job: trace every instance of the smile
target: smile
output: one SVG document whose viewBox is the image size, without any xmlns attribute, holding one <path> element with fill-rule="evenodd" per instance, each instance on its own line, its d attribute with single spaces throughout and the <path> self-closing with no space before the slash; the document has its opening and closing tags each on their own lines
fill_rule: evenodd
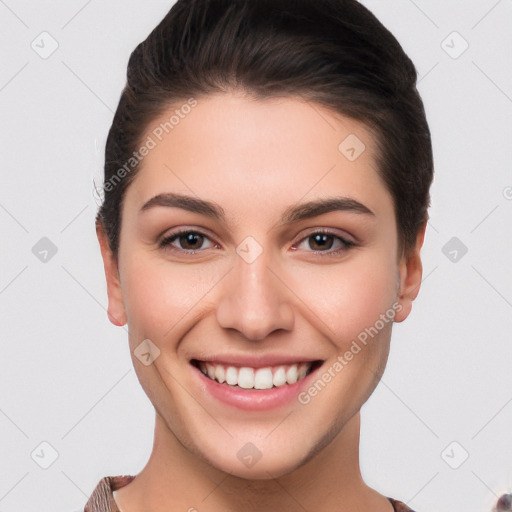
<svg viewBox="0 0 512 512">
<path fill-rule="evenodd" d="M 297 363 L 288 365 L 279 365 L 260 368 L 242 367 L 199 361 L 195 361 L 195 365 L 200 369 L 202 373 L 218 383 L 240 388 L 245 389 L 258 389 L 262 390 L 294 384 L 307 376 L 312 370 L 314 363 L 310 362 Z"/>
<path fill-rule="evenodd" d="M 316 374 L 325 361 L 309 359 L 297 360 L 290 360 L 287 356 L 266 354 L 259 356 L 249 356 L 233 355 L 224 357 L 219 355 L 209 360 L 190 359 L 190 365 L 193 370 L 192 375 L 201 393 L 205 393 L 219 403 L 242 410 L 252 412 L 269 410 L 296 404 L 297 396 Z"/>
</svg>

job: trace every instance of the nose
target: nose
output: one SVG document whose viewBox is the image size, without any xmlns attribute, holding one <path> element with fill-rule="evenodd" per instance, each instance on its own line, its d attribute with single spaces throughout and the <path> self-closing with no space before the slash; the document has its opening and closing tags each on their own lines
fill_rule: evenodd
<svg viewBox="0 0 512 512">
<path fill-rule="evenodd" d="M 217 309 L 217 320 L 223 328 L 236 330 L 246 338 L 254 341 L 263 340 L 272 332 L 278 330 L 292 330 L 294 322 L 294 315 L 291 300 L 292 293 L 283 281 L 278 271 L 271 269 L 265 251 L 254 261 L 249 263 L 242 258 L 237 257 L 233 268 L 226 277 L 221 296 Z"/>
</svg>

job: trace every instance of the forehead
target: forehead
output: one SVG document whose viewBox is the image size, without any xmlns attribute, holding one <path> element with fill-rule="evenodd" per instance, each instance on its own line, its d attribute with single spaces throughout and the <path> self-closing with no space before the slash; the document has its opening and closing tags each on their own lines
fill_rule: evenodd
<svg viewBox="0 0 512 512">
<path fill-rule="evenodd" d="M 176 104 L 148 126 L 143 139 L 150 149 L 141 161 L 137 176 L 126 192 L 126 202 L 141 205 L 155 195 L 167 192 L 179 192 L 214 200 L 225 206 L 225 210 L 257 216 L 276 214 L 286 206 L 299 201 L 340 194 L 361 201 L 378 214 L 387 215 L 393 210 L 391 197 L 377 171 L 375 156 L 375 141 L 364 124 L 343 116 L 323 106 L 293 97 L 259 100 L 241 94 L 227 93 L 197 98 L 193 107 L 182 108 L 193 103 L 185 101 Z"/>
</svg>

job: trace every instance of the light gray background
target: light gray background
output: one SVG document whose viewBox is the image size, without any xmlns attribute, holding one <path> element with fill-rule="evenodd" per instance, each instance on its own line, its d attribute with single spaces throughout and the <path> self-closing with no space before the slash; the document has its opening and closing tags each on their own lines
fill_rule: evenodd
<svg viewBox="0 0 512 512">
<path fill-rule="evenodd" d="M 0 512 L 74 510 L 83 505 L 100 478 L 107 475 L 136 474 L 145 465 L 152 443 L 153 411 L 136 378 L 128 352 L 126 331 L 108 323 L 103 271 L 93 225 L 97 206 L 92 181 L 101 177 L 105 138 L 124 83 L 128 55 L 170 9 L 172 1 L 73 0 L 47 1 L 0 0 L 0 65 L 1 154 L 0 223 L 2 236 L 0 268 L 1 347 L 0 396 Z M 383 493 L 401 499 L 419 512 L 488 511 L 501 493 L 512 490 L 512 168 L 512 0 L 368 0 L 364 2 L 396 36 L 418 68 L 422 93 L 433 137 L 436 169 L 431 216 L 424 249 L 424 283 L 407 322 L 395 325 L 390 359 L 382 381 L 363 409 L 361 464 L 367 482 Z M 43 236 L 57 246 L 57 253 L 43 262 L 31 250 Z M 469 252 L 447 255 L 453 236 L 466 246 Z M 41 442 L 49 442 L 59 456 L 47 470 L 39 466 L 52 462 L 52 450 Z M 59 48 L 45 60 L 39 55 L 50 50 L 53 38 Z M 465 43 L 470 47 L 457 58 Z"/>
</svg>

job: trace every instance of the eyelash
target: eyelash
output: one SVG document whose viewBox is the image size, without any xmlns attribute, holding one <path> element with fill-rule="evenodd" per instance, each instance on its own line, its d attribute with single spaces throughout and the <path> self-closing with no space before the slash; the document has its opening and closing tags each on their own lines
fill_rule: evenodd
<svg viewBox="0 0 512 512">
<path fill-rule="evenodd" d="M 355 242 L 346 239 L 328 230 L 323 229 L 319 229 L 312 232 L 305 237 L 302 238 L 297 245 L 317 234 L 322 234 L 331 236 L 339 240 L 343 244 L 342 248 L 336 250 L 316 251 L 306 251 L 322 257 L 329 256 L 335 256 L 356 246 Z M 159 244 L 159 248 L 165 250 L 169 250 L 173 252 L 183 252 L 189 255 L 194 255 L 199 253 L 206 249 L 194 250 L 188 250 L 172 246 L 171 243 L 186 234 L 194 234 L 209 239 L 211 238 L 201 231 L 191 230 L 184 230 L 170 234 L 162 239 Z"/>
</svg>

